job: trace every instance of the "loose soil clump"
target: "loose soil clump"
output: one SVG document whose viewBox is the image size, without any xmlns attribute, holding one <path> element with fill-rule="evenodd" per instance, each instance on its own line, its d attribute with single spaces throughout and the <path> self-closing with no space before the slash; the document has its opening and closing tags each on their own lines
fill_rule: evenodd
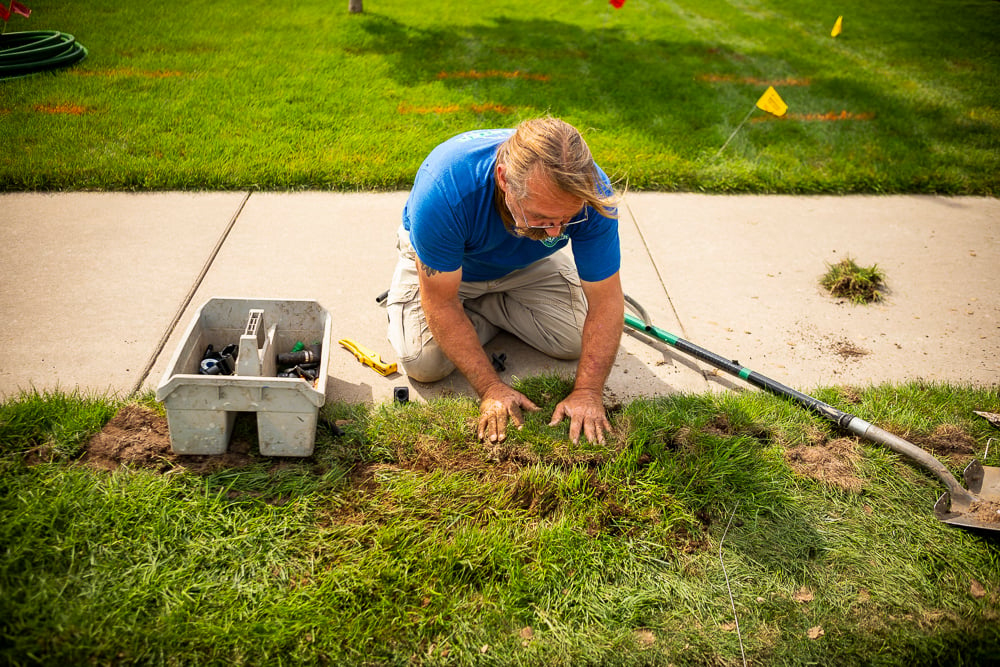
<svg viewBox="0 0 1000 667">
<path fill-rule="evenodd" d="M 968 514 L 972 517 L 986 523 L 1000 523 L 1000 502 L 982 501 L 984 502 L 975 503 L 971 506 Z"/>
<path fill-rule="evenodd" d="M 831 347 L 834 352 L 840 357 L 845 360 L 854 359 L 858 359 L 871 353 L 847 339 L 842 339 L 834 343 Z"/>
</svg>

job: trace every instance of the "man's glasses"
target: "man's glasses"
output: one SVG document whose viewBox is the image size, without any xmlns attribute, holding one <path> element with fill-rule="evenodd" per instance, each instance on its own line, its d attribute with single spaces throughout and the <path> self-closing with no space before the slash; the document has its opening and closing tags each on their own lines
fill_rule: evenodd
<svg viewBox="0 0 1000 667">
<path fill-rule="evenodd" d="M 583 223 L 588 220 L 587 205 L 585 204 L 581 210 L 573 217 L 569 221 L 552 223 L 546 221 L 552 219 L 538 218 L 534 219 L 541 223 L 539 224 L 532 224 L 528 219 L 523 210 L 519 201 L 517 205 L 525 226 L 533 230 L 542 230 L 566 227 Z"/>
<path fill-rule="evenodd" d="M 521 219 L 524 220 L 524 224 L 532 229 L 555 229 L 558 227 L 568 227 L 571 225 L 578 225 L 583 222 L 587 222 L 587 206 L 585 203 L 582 209 L 573 217 L 565 222 L 546 222 L 552 218 L 534 218 L 542 224 L 534 224 L 528 220 L 528 216 L 526 216 L 520 202 L 516 205 L 521 211 Z"/>
</svg>

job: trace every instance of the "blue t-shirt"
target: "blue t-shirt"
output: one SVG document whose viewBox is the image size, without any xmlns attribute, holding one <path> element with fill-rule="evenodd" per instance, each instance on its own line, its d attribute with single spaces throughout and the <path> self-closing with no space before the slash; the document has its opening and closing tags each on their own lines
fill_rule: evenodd
<svg viewBox="0 0 1000 667">
<path fill-rule="evenodd" d="M 424 265 L 442 272 L 450 272 L 461 268 L 463 281 L 484 281 L 497 279 L 555 253 L 569 241 L 564 240 L 550 248 L 538 241 L 514 236 L 507 230 L 495 204 L 496 190 L 495 168 L 497 148 L 514 132 L 510 129 L 472 131 L 458 135 L 435 148 L 420 167 L 403 212 L 403 225 L 410 233 L 411 242 L 420 260 Z M 564 228 L 564 232 L 572 241 L 572 252 L 581 280 L 595 282 L 611 277 L 619 270 L 621 257 L 617 221 L 600 215 L 593 208 L 588 208 L 588 221 Z M 599 177 L 610 193 L 611 186 L 607 176 L 598 168 Z"/>
</svg>

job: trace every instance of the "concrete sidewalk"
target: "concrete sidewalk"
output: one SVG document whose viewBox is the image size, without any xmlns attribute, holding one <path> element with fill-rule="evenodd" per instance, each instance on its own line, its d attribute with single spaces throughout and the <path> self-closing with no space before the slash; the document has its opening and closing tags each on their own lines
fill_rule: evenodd
<svg viewBox="0 0 1000 667">
<path fill-rule="evenodd" d="M 869 197 L 721 196 L 629 193 L 621 209 L 624 290 L 645 306 L 656 325 L 806 393 L 821 385 L 862 384 L 920 379 L 996 386 L 1000 377 L 1000 199 L 917 196 Z M 210 297 L 308 298 L 320 302 L 334 317 L 327 400 L 385 402 L 397 386 L 409 385 L 412 399 L 472 391 L 458 373 L 433 386 L 412 382 L 401 374 L 385 378 L 361 364 L 335 341 L 348 337 L 396 361 L 385 335 L 385 313 L 374 297 L 387 288 L 395 262 L 394 234 L 407 193 L 232 193 L 16 193 L 0 195 L 0 316 L 0 400 L 32 387 L 122 395 L 157 385 L 196 310 Z M 625 334 L 608 386 L 609 400 L 745 386 L 663 346 Z M 848 256 L 865 266 L 875 263 L 888 275 L 888 300 L 863 308 L 828 297 L 817 284 L 827 265 Z M 553 371 L 571 375 L 575 364 L 550 360 L 504 334 L 488 344 L 488 351 L 507 354 L 506 379 Z"/>
</svg>

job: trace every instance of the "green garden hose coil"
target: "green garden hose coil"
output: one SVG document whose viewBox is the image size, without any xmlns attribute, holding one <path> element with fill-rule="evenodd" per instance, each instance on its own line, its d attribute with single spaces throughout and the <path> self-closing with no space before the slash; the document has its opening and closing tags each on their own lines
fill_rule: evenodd
<svg viewBox="0 0 1000 667">
<path fill-rule="evenodd" d="M 55 31 L 23 31 L 0 34 L 0 79 L 19 77 L 35 73 L 69 66 L 83 59 L 88 53 L 85 47 L 76 41 L 72 35 Z"/>
</svg>

